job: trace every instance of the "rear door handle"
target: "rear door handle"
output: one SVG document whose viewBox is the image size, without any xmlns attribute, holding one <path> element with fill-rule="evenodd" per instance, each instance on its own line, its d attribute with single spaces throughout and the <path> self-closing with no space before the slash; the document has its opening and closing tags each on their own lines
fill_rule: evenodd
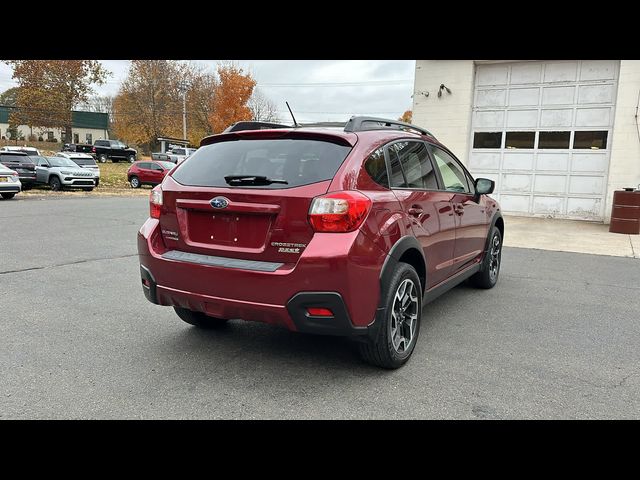
<svg viewBox="0 0 640 480">
<path fill-rule="evenodd" d="M 408 210 L 408 214 L 413 216 L 418 217 L 423 213 L 423 209 L 416 205 L 414 205 Z"/>
</svg>

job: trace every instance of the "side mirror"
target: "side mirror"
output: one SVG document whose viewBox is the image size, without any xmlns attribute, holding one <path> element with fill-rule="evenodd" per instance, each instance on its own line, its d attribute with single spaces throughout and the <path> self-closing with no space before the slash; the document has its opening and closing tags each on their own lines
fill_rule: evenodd
<svg viewBox="0 0 640 480">
<path fill-rule="evenodd" d="M 476 193 L 479 195 L 486 194 L 490 194 L 494 192 L 495 186 L 495 182 L 492 180 L 484 178 L 476 178 L 475 182 Z"/>
</svg>

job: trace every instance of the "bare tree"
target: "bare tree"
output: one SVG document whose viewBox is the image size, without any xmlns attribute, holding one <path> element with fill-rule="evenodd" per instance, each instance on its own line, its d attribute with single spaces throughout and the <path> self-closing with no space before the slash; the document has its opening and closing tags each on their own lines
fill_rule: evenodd
<svg viewBox="0 0 640 480">
<path fill-rule="evenodd" d="M 79 109 L 85 111 L 107 113 L 111 116 L 113 112 L 113 101 L 115 97 L 107 95 L 105 96 L 94 95 L 85 103 L 80 106 L 79 105 Z"/>
<path fill-rule="evenodd" d="M 249 100 L 248 105 L 252 113 L 252 120 L 256 121 L 273 122 L 278 122 L 279 120 L 276 104 L 263 94 L 263 93 L 256 89 Z"/>
</svg>

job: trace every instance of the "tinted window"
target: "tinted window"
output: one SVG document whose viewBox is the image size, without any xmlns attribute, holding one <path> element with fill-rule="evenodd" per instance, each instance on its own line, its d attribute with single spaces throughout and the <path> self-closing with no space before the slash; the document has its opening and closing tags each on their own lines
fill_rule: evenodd
<svg viewBox="0 0 640 480">
<path fill-rule="evenodd" d="M 371 154 L 365 163 L 365 169 L 372 179 L 377 183 L 388 188 L 389 184 L 383 148 L 379 148 Z"/>
<path fill-rule="evenodd" d="M 139 162 L 138 164 L 138 168 L 143 169 L 150 169 L 150 165 L 152 165 L 148 162 Z"/>
<path fill-rule="evenodd" d="M 501 148 L 502 136 L 502 132 L 475 132 L 474 135 L 473 148 Z"/>
<path fill-rule="evenodd" d="M 33 163 L 29 156 L 25 155 L 19 155 L 8 153 L 10 154 L 4 154 L 0 155 L 0 162 L 8 162 L 29 163 Z"/>
<path fill-rule="evenodd" d="M 402 167 L 408 188 L 412 188 L 436 190 L 438 187 L 434 171 L 430 160 L 427 153 L 427 149 L 424 143 L 407 141 L 408 142 L 399 142 L 391 145 L 390 149 L 394 149 L 399 156 Z"/>
<path fill-rule="evenodd" d="M 607 149 L 607 143 L 608 131 L 576 131 L 574 134 L 574 142 L 573 149 Z"/>
<path fill-rule="evenodd" d="M 453 157 L 443 150 L 437 147 L 430 145 L 432 155 L 436 161 L 437 166 L 439 170 L 444 183 L 445 190 L 470 193 L 470 189 L 467 182 L 467 177 L 463 169 Z"/>
<path fill-rule="evenodd" d="M 568 149 L 570 141 L 570 132 L 544 132 L 540 131 L 539 134 L 538 149 Z"/>
<path fill-rule="evenodd" d="M 405 179 L 397 152 L 395 148 L 388 148 L 388 152 L 390 161 L 391 177 L 391 187 L 407 187 Z"/>
<path fill-rule="evenodd" d="M 174 180 L 186 185 L 229 187 L 224 176 L 245 175 L 267 176 L 267 178 L 285 180 L 287 184 L 275 183 L 263 186 L 241 185 L 241 188 L 279 189 L 305 185 L 331 179 L 350 151 L 352 147 L 325 141 L 301 139 L 262 139 L 260 140 L 241 140 L 216 143 L 199 148 L 173 175 Z"/>
<path fill-rule="evenodd" d="M 152 163 L 150 163 L 150 166 L 151 170 L 155 170 L 160 171 L 162 170 L 162 167 L 156 164 Z"/>
<path fill-rule="evenodd" d="M 71 160 L 67 158 L 61 157 L 48 157 L 49 163 L 51 166 L 56 167 L 77 167 L 77 164 L 76 164 Z"/>
<path fill-rule="evenodd" d="M 82 166 L 97 165 L 94 159 L 92 158 L 80 158 L 72 157 L 71 159 L 78 165 Z"/>
</svg>

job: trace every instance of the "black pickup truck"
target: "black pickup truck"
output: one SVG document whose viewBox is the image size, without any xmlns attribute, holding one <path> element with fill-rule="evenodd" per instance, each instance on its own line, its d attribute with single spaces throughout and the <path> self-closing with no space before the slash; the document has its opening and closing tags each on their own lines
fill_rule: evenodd
<svg viewBox="0 0 640 480">
<path fill-rule="evenodd" d="M 122 160 L 132 163 L 136 160 L 137 152 L 135 149 L 129 147 L 123 143 L 117 140 L 95 140 L 94 145 L 84 144 L 65 144 L 63 151 L 82 153 L 86 153 L 95 157 L 99 162 L 104 163 L 109 159 L 116 163 Z"/>
<path fill-rule="evenodd" d="M 17 172 L 24 189 L 27 189 L 36 183 L 36 174 L 35 165 L 30 156 L 23 152 L 13 151 L 0 151 L 0 163 L 8 168 Z"/>
</svg>

